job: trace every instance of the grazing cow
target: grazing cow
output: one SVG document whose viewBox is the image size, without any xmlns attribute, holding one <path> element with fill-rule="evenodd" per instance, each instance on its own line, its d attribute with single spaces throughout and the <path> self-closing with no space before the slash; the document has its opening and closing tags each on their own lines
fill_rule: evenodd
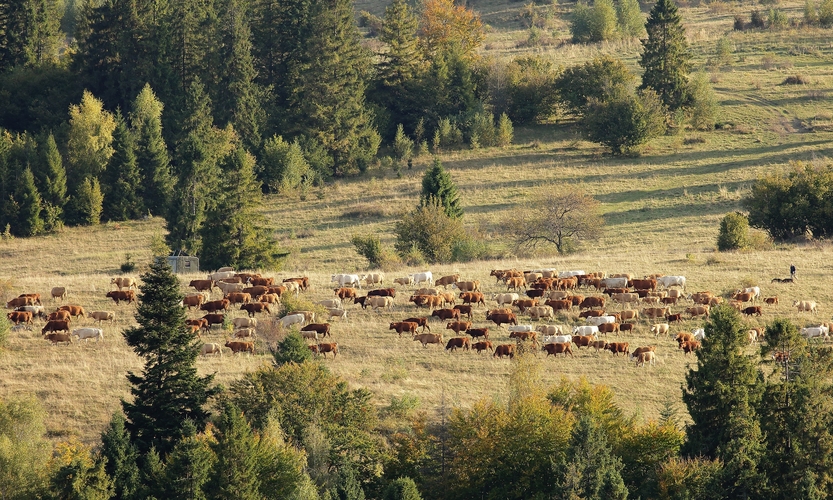
<svg viewBox="0 0 833 500">
<path fill-rule="evenodd" d="M 600 284 L 602 288 L 628 288 L 628 277 L 611 277 L 600 280 Z"/>
<path fill-rule="evenodd" d="M 575 326 L 572 331 L 573 335 L 586 336 L 593 336 L 599 334 L 599 330 L 597 326 L 593 325 L 586 325 L 582 326 Z"/>
<path fill-rule="evenodd" d="M 233 335 L 236 338 L 252 338 L 252 339 L 256 337 L 256 333 L 255 329 L 251 328 L 244 328 L 240 329 L 234 330 Z"/>
<path fill-rule="evenodd" d="M 602 316 L 592 317 L 586 318 L 586 322 L 591 325 L 600 326 L 598 325 L 609 323 L 615 323 L 617 319 L 613 316 L 609 315 L 604 315 L 606 316 Z"/>
<path fill-rule="evenodd" d="M 681 343 L 680 348 L 684 351 L 684 355 L 688 355 L 689 353 L 699 349 L 701 344 L 697 341 L 692 340 L 690 341 L 686 341 Z"/>
<path fill-rule="evenodd" d="M 270 286 L 274 284 L 274 278 L 270 277 L 265 278 L 261 277 L 250 277 L 247 283 L 251 286 Z"/>
<path fill-rule="evenodd" d="M 794 301 L 793 304 L 794 307 L 797 307 L 798 312 L 811 312 L 815 314 L 817 311 L 817 305 L 815 301 L 808 301 L 805 300 L 801 301 Z"/>
<path fill-rule="evenodd" d="M 693 340 L 695 340 L 694 337 L 693 333 L 689 332 L 679 332 L 675 337 L 674 341 L 678 342 L 679 347 L 680 346 L 685 342 Z"/>
<path fill-rule="evenodd" d="M 312 353 L 317 355 L 318 353 L 319 355 L 318 345 L 316 344 L 312 345 L 309 345 L 307 346 Z"/>
<path fill-rule="evenodd" d="M 238 292 L 242 292 L 246 287 L 246 285 L 241 283 L 231 283 L 217 282 L 216 285 L 220 288 L 224 295 L 227 295 L 231 293 Z"/>
<path fill-rule="evenodd" d="M 53 300 L 58 299 L 64 300 L 67 296 L 67 291 L 66 287 L 53 287 L 51 290 L 51 296 Z"/>
<path fill-rule="evenodd" d="M 269 291 L 269 287 L 264 285 L 258 285 L 256 286 L 252 286 L 243 288 L 242 293 L 246 293 L 250 294 L 251 298 L 256 299 Z"/>
<path fill-rule="evenodd" d="M 489 311 L 487 311 L 486 320 L 494 322 L 499 328 L 503 323 L 517 325 L 517 320 L 516 316 L 512 313 L 492 313 Z"/>
<path fill-rule="evenodd" d="M 412 334 L 412 337 L 416 332 L 416 328 L 419 326 L 416 322 L 404 321 L 402 322 L 392 322 L 389 326 L 389 330 L 395 330 L 400 338 L 401 338 L 403 332 L 408 332 Z"/>
<path fill-rule="evenodd" d="M 59 307 L 58 310 L 63 310 L 68 311 L 71 316 L 76 318 L 80 316 L 86 317 L 84 308 L 82 306 L 74 305 L 65 305 Z"/>
<path fill-rule="evenodd" d="M 821 325 L 819 326 L 814 326 L 802 328 L 800 332 L 803 336 L 809 339 L 819 337 L 821 337 L 825 340 L 827 340 L 829 335 L 829 328 L 825 325 Z"/>
<path fill-rule="evenodd" d="M 501 293 L 493 296 L 491 300 L 495 300 L 498 306 L 506 304 L 511 304 L 515 301 L 519 299 L 519 295 L 516 293 Z"/>
<path fill-rule="evenodd" d="M 647 351 L 640 353 L 636 357 L 636 367 L 642 367 L 647 363 L 654 366 L 656 356 L 655 352 L 651 351 Z"/>
<path fill-rule="evenodd" d="M 563 310 L 568 311 L 572 308 L 572 304 L 571 300 L 567 299 L 549 299 L 544 302 L 544 306 L 551 307 L 555 311 L 559 311 Z"/>
<path fill-rule="evenodd" d="M 440 309 L 432 311 L 432 317 L 436 317 L 443 321 L 452 319 L 459 320 L 460 318 L 460 310 L 456 309 Z"/>
<path fill-rule="evenodd" d="M 219 354 L 222 358 L 222 349 L 219 343 L 204 343 L 200 350 L 200 356 L 207 356 L 210 354 Z"/>
<path fill-rule="evenodd" d="M 441 345 L 444 341 L 442 334 L 423 333 L 419 334 L 415 334 L 412 338 L 412 340 L 422 342 L 423 347 L 427 347 L 427 344 L 437 344 Z"/>
<path fill-rule="evenodd" d="M 408 286 L 413 284 L 413 277 L 411 276 L 406 276 L 408 277 L 397 278 L 393 280 L 394 283 L 403 286 Z"/>
<path fill-rule="evenodd" d="M 283 283 L 287 285 L 290 283 L 295 283 L 298 289 L 302 291 L 306 291 L 310 289 L 309 277 L 305 276 L 301 277 L 295 277 L 284 279 Z"/>
<path fill-rule="evenodd" d="M 300 332 L 306 332 L 313 331 L 320 335 L 323 339 L 323 337 L 331 336 L 330 331 L 330 323 L 311 323 L 301 328 Z"/>
<path fill-rule="evenodd" d="M 525 279 L 522 277 L 513 277 L 506 280 L 507 285 L 507 291 L 513 289 L 517 290 L 522 287 L 525 289 L 527 288 Z"/>
<path fill-rule="evenodd" d="M 543 306 L 537 306 L 529 308 L 528 311 L 530 318 L 534 321 L 538 321 L 544 318 L 554 318 L 554 311 L 552 307 L 545 305 Z"/>
<path fill-rule="evenodd" d="M 564 335 L 565 329 L 562 325 L 536 325 L 536 330 L 544 336 Z"/>
<path fill-rule="evenodd" d="M 596 339 L 591 335 L 573 335 L 570 340 L 579 348 L 583 347 L 588 346 Z"/>
<path fill-rule="evenodd" d="M 257 320 L 254 318 L 242 317 L 244 318 L 236 318 L 232 319 L 232 324 L 234 328 L 257 328 Z"/>
<path fill-rule="evenodd" d="M 519 308 L 520 312 L 524 312 L 527 309 L 538 305 L 537 299 L 519 299 L 514 301 L 513 301 L 512 305 Z"/>
<path fill-rule="evenodd" d="M 365 302 L 367 298 L 367 296 L 364 296 L 360 297 L 356 297 L 352 300 L 354 304 L 359 304 L 365 310 L 366 306 Z"/>
<path fill-rule="evenodd" d="M 378 296 L 396 298 L 396 290 L 393 288 L 379 288 L 381 289 L 372 290 L 368 291 L 367 296 Z"/>
<path fill-rule="evenodd" d="M 446 350 L 453 352 L 458 348 L 461 348 L 465 350 L 470 350 L 470 339 L 466 337 L 457 337 L 449 339 L 446 345 Z"/>
<path fill-rule="evenodd" d="M 453 285 L 459 280 L 460 276 L 459 274 L 454 274 L 452 275 L 444 276 L 435 281 L 435 286 L 443 286 L 446 290 L 448 285 Z"/>
<path fill-rule="evenodd" d="M 314 331 L 302 331 L 300 333 L 303 339 L 314 340 L 317 342 L 318 338 L 318 333 Z"/>
<path fill-rule="evenodd" d="M 764 302 L 769 305 L 778 305 L 779 301 L 778 300 L 778 296 L 773 296 L 775 297 L 768 297 L 764 299 Z"/>
<path fill-rule="evenodd" d="M 202 310 L 211 313 L 221 310 L 227 311 L 231 302 L 227 299 L 217 299 L 219 300 L 210 301 L 205 303 L 200 306 L 200 310 Z"/>
<path fill-rule="evenodd" d="M 473 338 L 477 338 L 482 337 L 488 340 L 488 336 L 489 328 L 468 328 L 465 333 L 469 335 Z"/>
<path fill-rule="evenodd" d="M 290 314 L 280 319 L 279 322 L 280 327 L 284 328 L 288 328 L 292 325 L 299 324 L 303 324 L 305 321 L 305 315 L 296 313 L 294 314 Z"/>
<path fill-rule="evenodd" d="M 118 290 L 120 291 L 111 291 L 106 294 L 106 298 L 112 298 L 117 305 L 120 305 L 120 302 L 123 301 L 127 302 L 128 304 L 132 302 L 136 302 L 136 298 L 135 291 L 129 290 L 124 291 Z"/>
<path fill-rule="evenodd" d="M 347 311 L 341 308 L 332 308 L 327 310 L 328 312 L 328 319 L 331 318 L 337 318 L 341 319 L 346 320 L 347 312 Z"/>
<path fill-rule="evenodd" d="M 242 292 L 233 292 L 235 293 L 230 293 L 225 297 L 229 302 L 231 304 L 245 304 L 250 303 L 252 298 L 251 294 Z"/>
<path fill-rule="evenodd" d="M 684 290 L 686 287 L 686 278 L 683 276 L 663 276 L 656 279 L 656 283 L 667 289 L 673 286 L 680 286 Z"/>
<path fill-rule="evenodd" d="M 191 326 L 195 326 L 198 328 L 203 328 L 208 329 L 209 327 L 207 319 L 203 318 L 198 318 L 200 319 L 186 319 L 186 325 Z"/>
<path fill-rule="evenodd" d="M 34 305 L 34 300 L 30 297 L 18 297 L 13 299 L 12 299 L 6 303 L 6 308 L 13 308 L 30 305 Z"/>
<path fill-rule="evenodd" d="M 105 321 L 114 321 L 115 316 L 115 312 L 111 311 L 95 311 L 90 313 L 90 317 L 96 321 L 100 322 Z"/>
<path fill-rule="evenodd" d="M 555 358 L 558 353 L 564 353 L 565 357 L 568 353 L 572 357 L 574 357 L 571 346 L 570 342 L 565 342 L 561 343 L 551 343 L 543 345 L 542 351 L 547 352 L 547 357 L 552 354 Z"/>
<path fill-rule="evenodd" d="M 48 315 L 46 319 L 48 321 L 57 320 L 70 321 L 71 315 L 69 311 L 65 310 L 56 310 L 56 311 Z"/>
<path fill-rule="evenodd" d="M 184 297 L 182 302 L 183 306 L 188 308 L 189 310 L 193 307 L 199 307 L 203 304 L 205 300 L 205 296 L 201 294 L 194 294 L 192 295 L 188 295 Z"/>
<path fill-rule="evenodd" d="M 509 338 L 513 338 L 520 342 L 528 340 L 532 341 L 533 345 L 538 345 L 538 339 L 537 332 L 533 330 L 517 331 L 511 331 L 511 328 Z M 531 326 L 529 325 L 521 325 L 524 326 Z"/>
<path fill-rule="evenodd" d="M 753 300 L 754 294 L 751 292 L 740 292 L 732 295 L 732 298 L 737 301 L 742 303 L 743 302 L 750 302 Z"/>
<path fill-rule="evenodd" d="M 580 312 L 579 317 L 583 319 L 587 318 L 605 316 L 606 314 L 607 313 L 603 310 L 588 310 Z"/>
<path fill-rule="evenodd" d="M 485 306 L 485 302 L 483 293 L 478 292 L 461 292 L 459 297 L 461 298 L 464 304 L 481 304 Z"/>
<path fill-rule="evenodd" d="M 253 317 L 256 313 L 263 312 L 267 314 L 272 314 L 268 303 L 256 302 L 254 303 L 243 304 L 241 307 L 241 310 L 246 311 L 250 317 Z"/>
<path fill-rule="evenodd" d="M 487 351 L 490 350 L 494 350 L 493 346 L 491 342 L 487 340 L 483 341 L 481 341 L 476 343 L 472 345 L 472 348 L 477 351 L 478 354 L 485 350 Z"/>
<path fill-rule="evenodd" d="M 619 353 L 623 353 L 625 355 L 629 355 L 629 343 L 625 342 L 615 342 L 613 343 L 607 343 L 605 347 L 606 350 L 610 350 L 614 355 L 618 356 Z"/>
<path fill-rule="evenodd" d="M 494 348 L 494 352 L 493 357 L 501 358 L 504 356 L 508 356 L 510 359 L 514 357 L 515 351 L 515 346 L 511 344 L 502 344 L 504 345 L 499 345 Z"/>
<path fill-rule="evenodd" d="M 86 343 L 90 338 L 96 339 L 96 342 L 104 340 L 103 331 L 101 328 L 91 328 L 82 328 L 76 329 L 72 331 L 72 336 L 78 337 L 78 340 L 85 340 Z"/>
<path fill-rule="evenodd" d="M 471 305 L 455 305 L 454 308 L 460 311 L 460 315 L 467 315 L 469 319 L 472 319 L 472 311 L 473 309 Z"/>
<path fill-rule="evenodd" d="M 339 299 L 327 299 L 320 301 L 316 302 L 317 305 L 321 305 L 325 308 L 341 308 L 342 304 L 341 300 Z"/>
<path fill-rule="evenodd" d="M 72 344 L 72 338 L 71 334 L 67 333 L 50 333 L 44 336 L 45 340 L 50 341 L 54 345 L 58 345 L 56 344 L 61 343 Z"/>
<path fill-rule="evenodd" d="M 445 304 L 445 300 L 443 296 L 420 295 L 415 295 L 410 298 L 410 301 L 414 302 L 418 307 L 435 308 L 440 307 Z"/>
<path fill-rule="evenodd" d="M 355 299 L 357 296 L 356 290 L 354 288 L 345 287 L 341 288 L 338 288 L 334 290 L 336 296 L 342 301 L 346 299 Z"/>
<path fill-rule="evenodd" d="M 472 324 L 470 321 L 456 321 L 452 322 L 448 322 L 445 329 L 450 329 L 454 331 L 454 332 L 458 334 L 461 332 L 465 333 L 469 329 L 471 328 Z"/>
<path fill-rule="evenodd" d="M 259 301 L 271 304 L 280 305 L 280 296 L 276 294 L 272 293 L 267 293 L 262 295 L 261 294 Z"/>
<path fill-rule="evenodd" d="M 666 317 L 665 317 L 668 323 L 677 322 L 681 322 L 682 320 L 682 314 L 680 313 L 677 313 L 673 314 L 667 314 Z"/>
<path fill-rule="evenodd" d="M 685 311 L 686 313 L 691 315 L 691 317 L 702 316 L 708 316 L 710 308 L 709 306 L 704 305 L 702 306 L 698 306 L 686 308 Z"/>
<path fill-rule="evenodd" d="M 413 279 L 412 284 L 418 285 L 424 282 L 431 286 L 433 285 L 433 274 L 429 271 L 425 272 L 417 273 L 408 276 Z"/>
<path fill-rule="evenodd" d="M 225 320 L 225 314 L 219 313 L 210 313 L 205 315 L 202 319 L 206 320 L 206 329 L 210 329 L 214 324 L 222 325 Z"/>
<path fill-rule="evenodd" d="M 631 354 L 631 358 L 635 358 L 640 354 L 644 352 L 651 352 L 655 351 L 656 347 L 657 346 L 642 346 L 644 347 L 639 347 L 634 350 Z"/>
<path fill-rule="evenodd" d="M 233 354 L 236 354 L 242 352 L 247 352 L 253 355 L 255 353 L 254 342 L 238 341 L 227 341 L 224 346 L 230 348 Z"/>
<path fill-rule="evenodd" d="M 423 287 L 425 288 L 420 288 L 413 294 L 418 295 L 423 295 L 436 296 L 440 294 L 439 290 L 435 288 Z"/>
<path fill-rule="evenodd" d="M 480 284 L 481 284 L 479 280 L 474 280 L 470 281 L 458 281 L 452 286 L 462 292 L 475 292 L 480 291 Z"/>
<path fill-rule="evenodd" d="M 596 297 L 590 296 L 592 297 L 587 297 L 579 303 L 579 308 L 583 309 L 604 308 L 605 302 L 605 297 Z"/>
<path fill-rule="evenodd" d="M 28 311 L 12 311 L 7 314 L 8 319 L 15 324 L 25 323 L 26 324 L 32 324 L 32 313 Z"/>
<path fill-rule="evenodd" d="M 761 306 L 750 306 L 743 309 L 743 314 L 750 316 L 754 315 L 761 316 L 762 314 L 762 310 Z"/>
<path fill-rule="evenodd" d="M 394 305 L 394 300 L 392 297 L 384 296 L 368 296 L 365 301 L 365 305 L 370 307 L 375 310 L 382 309 L 392 309 Z"/>
<path fill-rule="evenodd" d="M 664 318 L 668 313 L 668 308 L 653 307 L 651 308 L 646 308 L 642 309 L 641 314 L 647 317 L 652 318 L 657 318 L 661 317 Z"/>
<path fill-rule="evenodd" d="M 601 333 L 607 334 L 608 333 L 616 333 L 618 336 L 620 329 L 620 323 L 606 323 L 598 325 L 599 331 Z"/>
<path fill-rule="evenodd" d="M 116 278 L 111 278 L 111 285 L 116 285 L 118 290 L 135 288 L 137 284 L 135 279 L 130 277 L 120 277 Z"/>
<path fill-rule="evenodd" d="M 412 322 L 417 324 L 417 325 L 422 327 L 422 332 L 424 332 L 426 328 L 431 331 L 430 327 L 428 324 L 428 317 L 410 317 L 402 321 L 405 322 Z"/>
<path fill-rule="evenodd" d="M 214 281 L 208 279 L 204 280 L 200 279 L 201 280 L 191 280 L 188 287 L 192 287 L 198 291 L 206 291 L 210 292 L 215 285 Z"/>
<path fill-rule="evenodd" d="M 756 286 L 752 286 L 736 291 L 735 295 L 743 293 L 749 293 L 752 295 L 751 300 L 752 301 L 759 299 L 761 294 L 760 287 Z"/>
<path fill-rule="evenodd" d="M 65 320 L 50 320 L 45 325 L 42 330 L 42 336 L 48 332 L 59 332 L 64 331 L 68 333 L 69 331 L 69 321 Z"/>
</svg>

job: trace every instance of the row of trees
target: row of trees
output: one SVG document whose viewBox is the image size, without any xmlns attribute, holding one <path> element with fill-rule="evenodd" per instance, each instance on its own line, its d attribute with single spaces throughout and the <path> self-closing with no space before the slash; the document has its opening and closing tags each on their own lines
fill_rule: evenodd
<svg viewBox="0 0 833 500">
<path fill-rule="evenodd" d="M 6 498 L 281 498 L 310 499 L 603 498 L 830 498 L 833 494 L 833 421 L 833 352 L 806 340 L 789 321 L 778 319 L 766 327 L 767 344 L 757 353 L 748 353 L 747 328 L 737 311 L 725 305 L 714 309 L 705 326 L 706 337 L 683 387 L 683 401 L 692 420 L 683 432 L 672 404 L 666 405 L 660 420 L 642 423 L 622 412 L 609 389 L 580 381 L 540 387 L 540 361 L 526 353 L 514 361 L 506 403 L 486 398 L 469 409 L 441 410 L 443 417 L 435 421 L 397 400 L 381 411 L 373 402 L 370 391 L 351 388 L 311 356 L 298 332 L 291 333 L 275 348 L 275 364 L 249 373 L 221 393 L 210 377 L 196 375 L 197 342 L 185 328 L 177 279 L 164 264 L 157 263 L 143 276 L 137 326 L 124 332 L 126 340 L 146 362 L 141 374 L 129 373 L 132 397 L 113 418 L 96 450 L 72 442 L 59 444 L 53 457 L 44 436 L 43 415 L 34 404 L 11 401 L 0 404 L 0 458 L 6 466 L 0 474 L 0 490 Z"/>
</svg>

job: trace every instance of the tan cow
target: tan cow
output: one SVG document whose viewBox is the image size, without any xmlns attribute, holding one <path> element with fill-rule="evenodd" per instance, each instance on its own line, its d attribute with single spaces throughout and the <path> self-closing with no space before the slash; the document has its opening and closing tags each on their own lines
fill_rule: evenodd
<svg viewBox="0 0 833 500">
<path fill-rule="evenodd" d="M 115 285 L 118 290 L 131 289 L 136 287 L 136 279 L 129 277 L 119 277 L 111 279 L 111 285 Z"/>
<path fill-rule="evenodd" d="M 90 317 L 96 321 L 100 322 L 105 321 L 109 321 L 113 322 L 115 317 L 115 312 L 111 311 L 94 311 L 90 313 Z"/>
<path fill-rule="evenodd" d="M 222 349 L 220 344 L 214 343 L 205 343 L 201 348 L 200 355 L 204 356 L 208 356 L 210 354 L 219 354 L 222 358 Z"/>
<path fill-rule="evenodd" d="M 667 335 L 669 331 L 669 323 L 661 323 L 659 324 L 655 324 L 651 326 L 651 333 L 654 333 L 656 338 L 659 334 Z"/>
<path fill-rule="evenodd" d="M 67 291 L 66 287 L 53 287 L 51 290 L 51 296 L 53 299 L 59 299 L 64 300 L 67 296 Z"/>
<path fill-rule="evenodd" d="M 700 316 L 709 316 L 710 307 L 706 305 L 697 306 L 686 308 L 685 312 L 693 317 Z"/>
<path fill-rule="evenodd" d="M 423 347 L 427 347 L 427 344 L 434 344 L 443 345 L 444 341 L 442 333 L 436 334 L 424 333 L 414 335 L 412 340 L 422 342 Z"/>
<path fill-rule="evenodd" d="M 817 305 L 815 301 L 809 301 L 803 300 L 801 301 L 794 301 L 793 306 L 797 308 L 798 312 L 811 312 L 815 314 L 817 311 Z"/>
</svg>

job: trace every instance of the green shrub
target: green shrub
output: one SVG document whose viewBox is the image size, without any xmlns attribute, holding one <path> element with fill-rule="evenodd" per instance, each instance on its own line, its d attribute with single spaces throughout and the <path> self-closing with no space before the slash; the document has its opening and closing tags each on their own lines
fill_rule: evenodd
<svg viewBox="0 0 833 500">
<path fill-rule="evenodd" d="M 610 56 L 601 56 L 581 65 L 570 67 L 555 79 L 554 86 L 560 97 L 561 102 L 575 114 L 581 114 L 591 97 L 602 101 L 612 92 L 621 87 L 628 87 L 636 79 L 620 59 Z"/>
<path fill-rule="evenodd" d="M 583 129 L 591 141 L 600 143 L 610 148 L 614 155 L 631 154 L 637 152 L 637 147 L 665 132 L 665 122 L 664 109 L 660 100 L 655 92 L 648 90 L 638 93 L 624 89 L 618 89 L 605 100 L 591 99 L 588 105 L 582 121 Z"/>
<path fill-rule="evenodd" d="M 456 241 L 453 243 L 451 251 L 452 257 L 452 261 L 457 262 L 468 262 L 476 260 L 482 260 L 488 256 L 488 247 L 486 243 L 471 237 L 467 237 L 467 238 Z"/>
<path fill-rule="evenodd" d="M 724 251 L 737 250 L 745 248 L 749 245 L 749 239 L 748 235 L 749 227 L 749 220 L 744 214 L 737 212 L 727 214 L 721 221 L 717 242 L 718 251 Z"/>
<path fill-rule="evenodd" d="M 398 124 L 394 140 L 393 147 L 395 158 L 399 161 L 406 161 L 412 158 L 414 143 L 404 132 L 404 128 L 402 124 Z"/>
<path fill-rule="evenodd" d="M 305 341 L 298 331 L 290 331 L 283 340 L 278 343 L 273 355 L 276 364 L 280 365 L 291 362 L 301 363 L 312 358 L 312 353 L 307 346 Z"/>
<path fill-rule="evenodd" d="M 704 130 L 713 130 L 718 119 L 719 104 L 717 98 L 706 74 L 702 72 L 697 72 L 689 80 L 689 93 L 691 100 L 687 110 L 690 116 L 690 123 L 695 129 Z"/>
<path fill-rule="evenodd" d="M 132 261 L 132 255 L 128 253 L 125 256 L 125 262 L 120 265 L 120 269 L 122 273 L 130 273 L 134 271 L 136 267 L 136 263 Z"/>
<path fill-rule="evenodd" d="M 368 260 L 369 266 L 371 268 L 381 268 L 385 260 L 384 250 L 383 249 L 379 237 L 374 235 L 363 236 L 359 235 L 354 235 L 351 240 L 357 252 L 360 255 Z"/>
<path fill-rule="evenodd" d="M 590 43 L 613 39 L 616 34 L 618 21 L 617 18 L 617 13 L 612 0 L 594 0 L 592 8 L 582 4 L 578 4 L 573 11 L 573 20 L 570 26 L 570 30 L 572 37 L 573 43 Z"/>
<path fill-rule="evenodd" d="M 456 242 L 467 237 L 461 220 L 447 216 L 442 206 L 436 203 L 427 203 L 404 216 L 396 225 L 394 231 L 396 238 L 395 248 L 405 261 L 412 257 L 414 247 L 431 263 L 443 263 L 452 261 L 452 249 Z"/>
</svg>

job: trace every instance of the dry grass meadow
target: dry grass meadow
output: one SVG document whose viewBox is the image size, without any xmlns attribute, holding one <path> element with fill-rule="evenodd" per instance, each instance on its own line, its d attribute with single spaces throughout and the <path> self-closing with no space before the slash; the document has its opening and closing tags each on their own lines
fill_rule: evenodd
<svg viewBox="0 0 833 500">
<path fill-rule="evenodd" d="M 508 149 L 447 152 L 439 156 L 461 190 L 468 228 L 489 246 L 493 261 L 387 269 L 388 279 L 429 268 L 436 277 L 452 273 L 483 281 L 488 296 L 500 289 L 488 275 L 491 268 L 551 268 L 641 274 L 660 273 L 688 276 L 688 291 L 709 290 L 722 294 L 746 285 L 761 285 L 764 296 L 780 296 L 780 306 L 765 306 L 763 317 L 749 320 L 759 326 L 777 316 L 788 316 L 801 325 L 828 320 L 833 312 L 831 245 L 813 241 L 792 245 L 766 245 L 751 252 L 718 254 L 714 250 L 719 220 L 727 212 L 738 209 L 753 180 L 766 173 L 788 169 L 790 160 L 821 161 L 831 155 L 833 108 L 830 103 L 833 44 L 827 30 L 731 33 L 732 17 L 737 13 L 747 14 L 757 5 L 716 2 L 682 7 L 697 68 L 708 70 L 720 101 L 725 128 L 708 133 L 685 131 L 653 141 L 640 158 L 614 158 L 577 136 L 568 122 L 516 129 L 516 143 Z M 105 326 L 105 342 L 52 347 L 42 340 L 38 330 L 12 333 L 8 348 L 0 353 L 0 397 L 35 396 L 48 409 L 50 432 L 56 437 L 72 435 L 92 443 L 128 391 L 125 372 L 141 370 L 141 362 L 128 348 L 119 332 L 134 321 L 135 306 L 117 306 L 104 297 L 127 252 L 141 265 L 149 260 L 151 241 L 164 233 L 163 220 L 152 220 L 69 229 L 51 236 L 0 241 L 0 287 L 4 300 L 21 293 L 49 294 L 51 286 L 69 287 L 68 303 L 83 305 L 88 310 L 116 310 L 116 324 Z M 367 265 L 349 243 L 352 234 L 378 234 L 391 247 L 394 221 L 417 203 L 421 174 L 431 160 L 422 157 L 400 174 L 376 168 L 361 176 L 312 189 L 303 201 L 297 194 L 267 198 L 263 211 L 276 227 L 279 245 L 293 252 L 281 272 L 263 274 L 279 277 L 309 275 L 314 288 L 304 297 L 314 301 L 332 297 L 331 273 L 361 271 Z M 393 312 L 376 313 L 350 304 L 346 321 L 333 321 L 333 340 L 339 342 L 340 356 L 324 362 L 353 385 L 372 389 L 380 407 L 406 395 L 417 398 L 421 407 L 431 412 L 441 405 L 465 407 L 480 398 L 503 398 L 512 362 L 470 352 L 447 353 L 441 348 L 424 348 L 387 330 L 388 322 L 417 314 L 403 289 Z M 541 384 L 578 376 L 613 387 L 621 406 L 645 419 L 655 418 L 665 402 L 672 401 L 681 412 L 680 385 L 693 356 L 684 357 L 670 338 L 653 338 L 644 319 L 632 335 L 622 336 L 634 346 L 656 344 L 660 359 L 656 366 L 638 369 L 624 358 L 580 349 L 574 358 L 536 356 L 543 367 Z M 518 251 L 502 234 L 515 208 L 543 185 L 568 183 L 598 197 L 607 222 L 602 238 L 569 256 L 552 255 L 553 250 Z M 517 17 L 523 3 L 474 2 L 491 27 L 485 56 L 506 58 L 533 51 L 564 64 L 576 64 L 602 53 L 614 53 L 636 68 L 639 43 L 613 43 L 587 47 L 557 45 L 535 48 L 518 48 L 526 34 Z M 216 373 L 216 381 L 224 385 L 271 360 L 261 341 L 257 355 L 198 359 L 201 373 Z M 735 49 L 732 66 L 708 67 L 718 37 L 729 36 Z M 817 316 L 796 313 L 792 299 L 814 299 L 821 305 Z M 786 276 L 791 262 L 797 266 L 799 281 L 793 285 L 769 284 L 772 278 Z M 790 17 L 800 17 L 803 3 L 791 2 L 780 6 Z M 797 74 L 807 76 L 809 85 L 781 85 L 785 77 Z M 356 8 L 381 13 L 384 5 L 360 1 Z M 673 332 L 698 328 L 703 321 L 686 321 Z M 492 327 L 493 341 L 508 342 L 508 334 Z M 475 326 L 486 326 L 483 306 L 476 309 Z M 222 342 L 222 333 L 214 330 L 206 341 Z M 571 325 L 578 312 L 557 322 Z M 556 33 L 566 36 L 563 22 Z M 182 276 L 184 285 L 195 276 Z"/>
</svg>

